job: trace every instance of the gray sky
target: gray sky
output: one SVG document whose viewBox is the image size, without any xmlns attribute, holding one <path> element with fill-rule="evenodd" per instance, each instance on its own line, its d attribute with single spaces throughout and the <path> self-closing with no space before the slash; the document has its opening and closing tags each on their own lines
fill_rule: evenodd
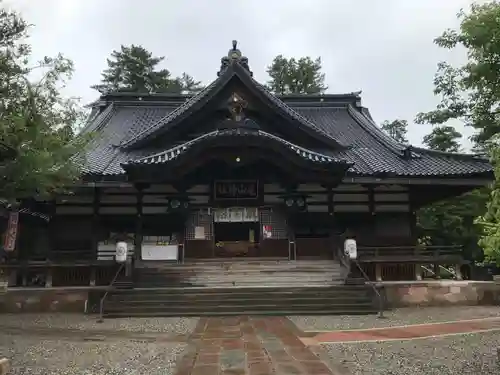
<svg viewBox="0 0 500 375">
<path fill-rule="evenodd" d="M 207 84 L 215 78 L 222 57 L 231 46 L 231 39 L 237 39 L 239 48 L 248 58 L 255 77 L 263 83 L 267 80 L 265 69 L 275 55 L 322 57 L 330 94 L 362 90 L 363 105 L 368 107 L 377 122 L 399 118 L 412 122 L 416 113 L 432 109 L 438 100 L 433 95 L 432 79 L 439 61 L 446 60 L 459 64 L 466 59 L 463 51 L 448 52 L 435 47 L 432 40 L 446 28 L 457 26 L 456 14 L 461 7 L 468 7 L 470 0 L 239 0 L 169 0 L 5 0 L 20 12 L 33 25 L 31 41 L 36 58 L 61 52 L 75 62 L 76 72 L 67 89 L 70 95 L 80 96 L 85 104 L 97 98 L 97 93 L 88 87 L 100 81 L 100 73 L 106 66 L 106 59 L 113 49 L 118 49 L 121 44 L 141 44 L 156 55 L 167 56 L 165 66 L 176 76 L 184 71 Z M 431 128 L 421 125 L 412 125 L 409 132 L 410 143 L 418 145 Z M 456 124 L 457 129 L 468 136 L 471 132 L 460 124 Z"/>
</svg>

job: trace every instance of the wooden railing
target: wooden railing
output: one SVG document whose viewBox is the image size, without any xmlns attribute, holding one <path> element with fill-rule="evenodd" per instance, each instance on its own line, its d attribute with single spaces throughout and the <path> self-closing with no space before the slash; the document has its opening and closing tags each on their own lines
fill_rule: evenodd
<svg viewBox="0 0 500 375">
<path fill-rule="evenodd" d="M 104 286 L 108 285 L 116 271 L 116 263 L 114 260 L 106 261 L 102 261 L 95 259 L 95 255 L 90 249 L 84 250 L 53 250 L 44 257 L 40 256 L 29 257 L 31 259 L 15 258 L 7 259 L 6 263 L 0 264 L 0 271 L 7 275 L 12 275 L 10 286 L 29 287 L 94 286 Z"/>
<path fill-rule="evenodd" d="M 462 262 L 463 260 L 462 246 L 429 246 L 425 247 L 417 246 L 389 246 L 379 247 L 361 246 L 357 248 L 358 256 L 358 260 L 361 262 L 443 262 Z"/>
</svg>

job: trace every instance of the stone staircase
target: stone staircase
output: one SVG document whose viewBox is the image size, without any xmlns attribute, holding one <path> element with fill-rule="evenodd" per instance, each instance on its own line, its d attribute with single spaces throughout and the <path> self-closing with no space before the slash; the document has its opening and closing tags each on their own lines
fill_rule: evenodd
<svg viewBox="0 0 500 375">
<path fill-rule="evenodd" d="M 257 258 L 249 260 L 244 258 L 237 258 L 229 260 L 222 259 L 216 260 L 193 261 L 180 265 L 156 264 L 152 263 L 144 266 L 138 270 L 135 286 L 144 288 L 173 286 L 180 287 L 209 287 L 218 288 L 222 287 L 283 286 L 320 286 L 337 285 L 342 283 L 340 264 L 331 260 L 307 260 L 291 261 L 283 259 L 267 259 Z"/>
<path fill-rule="evenodd" d="M 105 317 L 134 316 L 179 316 L 250 315 L 265 314 L 269 315 L 318 314 L 367 314 L 376 312 L 371 288 L 364 285 L 345 285 L 340 266 L 337 262 L 330 260 L 303 260 L 293 261 L 277 259 L 247 259 L 241 260 L 205 260 L 185 263 L 181 265 L 175 264 L 149 263 L 138 269 L 133 289 L 117 288 L 109 293 L 104 306 Z"/>
</svg>

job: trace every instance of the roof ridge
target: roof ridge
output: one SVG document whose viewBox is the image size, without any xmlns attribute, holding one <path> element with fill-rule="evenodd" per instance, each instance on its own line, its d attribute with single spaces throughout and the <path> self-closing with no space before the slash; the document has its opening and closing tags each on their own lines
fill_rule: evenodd
<svg viewBox="0 0 500 375">
<path fill-rule="evenodd" d="M 81 131 L 82 134 L 86 132 L 95 131 L 99 130 L 106 121 L 107 121 L 114 111 L 115 107 L 114 103 L 110 103 L 103 111 L 98 114 L 95 115 L 92 121 L 91 122 L 89 118 L 89 122 L 87 124 Z M 94 124 L 96 124 L 94 128 L 92 129 L 91 129 Z"/>
<path fill-rule="evenodd" d="M 358 111 L 349 104 L 347 107 L 349 113 L 359 125 L 361 125 L 368 133 L 376 138 L 380 143 L 391 151 L 395 153 L 399 156 L 403 156 L 404 152 L 412 145 L 405 145 L 398 142 L 383 132 L 375 123 L 362 113 Z"/>
<path fill-rule="evenodd" d="M 473 159 L 477 161 L 479 160 L 483 161 L 488 162 L 490 161 L 488 157 L 483 154 L 476 153 L 474 154 L 470 153 L 452 152 L 431 149 L 422 147 L 412 146 L 413 149 L 424 153 L 441 155 L 442 156 L 447 156 L 456 158 Z"/>
</svg>

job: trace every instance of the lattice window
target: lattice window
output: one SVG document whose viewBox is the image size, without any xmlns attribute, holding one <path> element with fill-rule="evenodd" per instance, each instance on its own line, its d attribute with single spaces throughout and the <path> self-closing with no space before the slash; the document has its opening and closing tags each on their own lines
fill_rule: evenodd
<svg viewBox="0 0 500 375">
<path fill-rule="evenodd" d="M 260 222 L 261 228 L 266 225 L 271 227 L 271 232 L 272 234 L 270 239 L 287 239 L 288 235 L 286 215 L 276 210 L 273 210 L 269 208 L 264 208 L 260 210 Z"/>
<path fill-rule="evenodd" d="M 211 240 L 213 237 L 213 216 L 206 213 L 206 212 L 192 211 L 186 222 L 185 237 L 186 240 L 195 240 L 195 233 L 196 227 L 203 227 L 205 234 L 205 240 Z"/>
</svg>

